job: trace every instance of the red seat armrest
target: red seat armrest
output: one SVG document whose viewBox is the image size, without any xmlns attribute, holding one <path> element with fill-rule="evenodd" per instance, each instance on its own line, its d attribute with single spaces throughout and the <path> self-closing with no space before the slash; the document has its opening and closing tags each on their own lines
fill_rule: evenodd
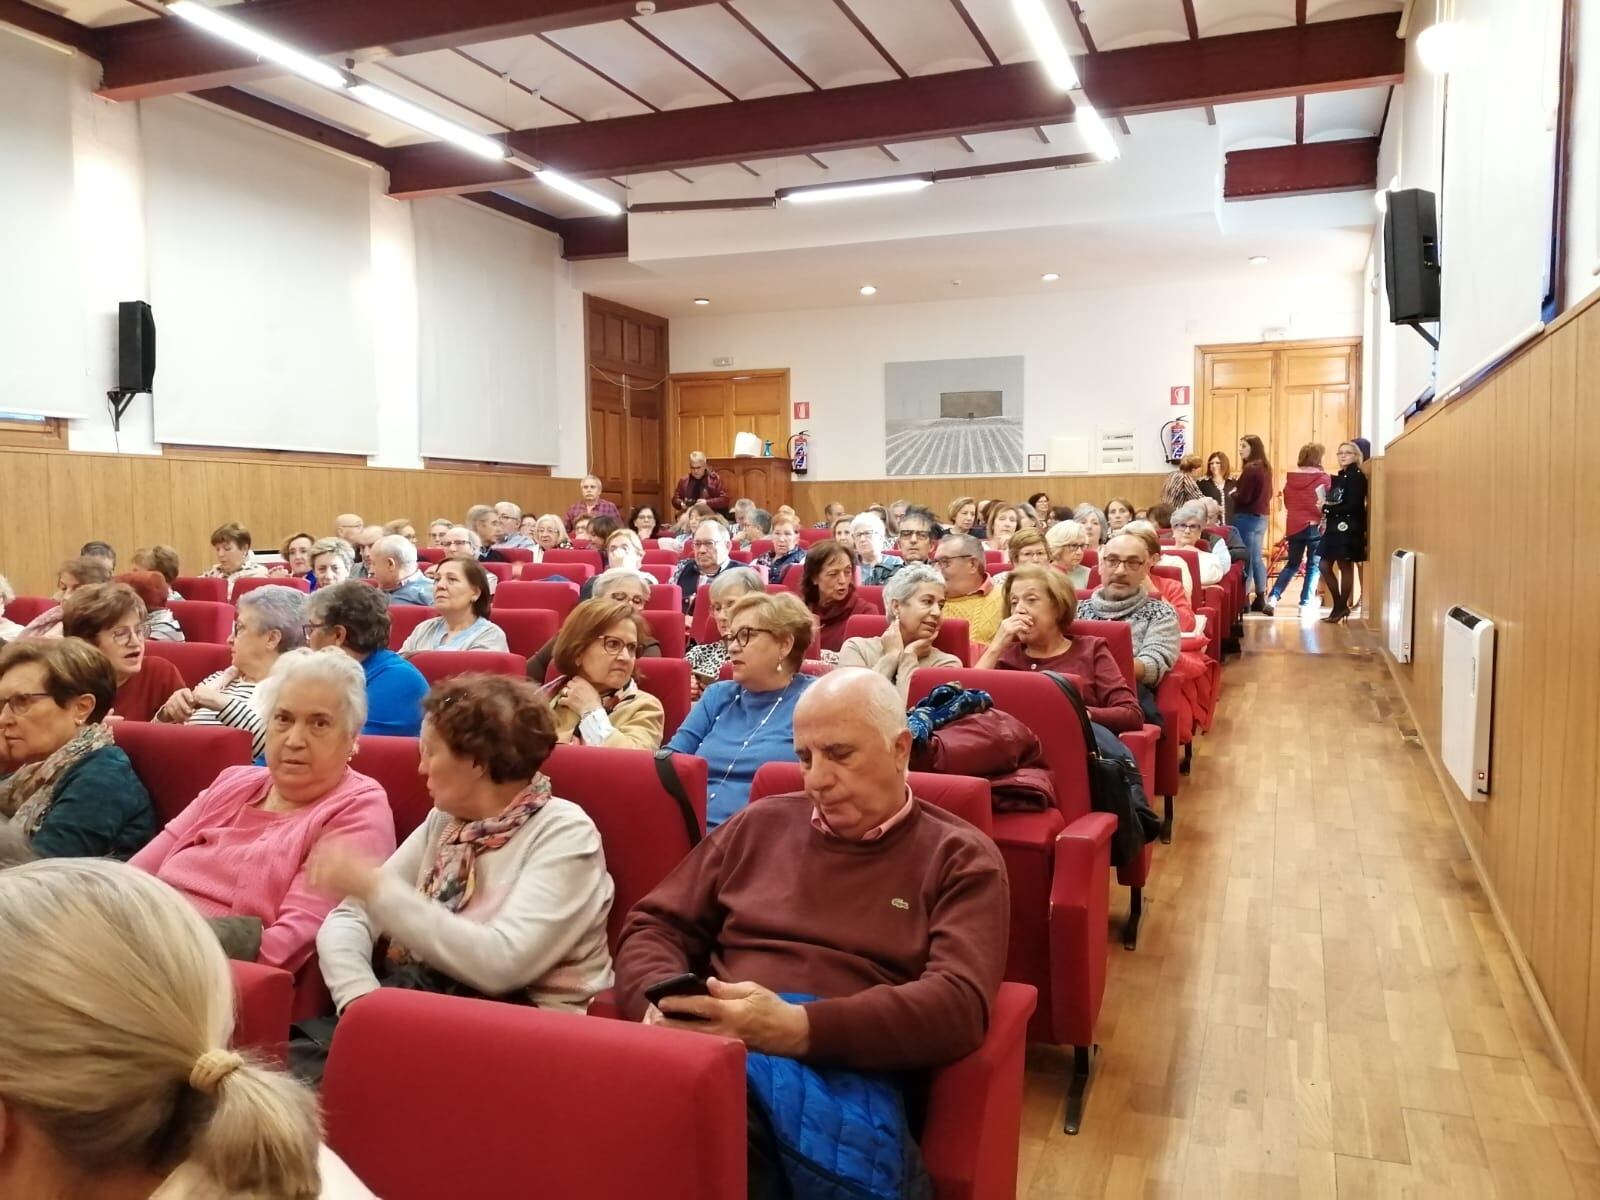
<svg viewBox="0 0 1600 1200">
<path fill-rule="evenodd" d="M 1145 725 L 1139 730 L 1120 734 L 1119 738 L 1129 749 L 1138 767 L 1147 797 L 1156 795 L 1155 782 L 1155 757 L 1161 731 L 1156 725 Z"/>
<path fill-rule="evenodd" d="M 286 970 L 250 962 L 230 961 L 229 965 L 235 991 L 235 1021 L 232 1043 L 235 1048 L 253 1050 L 278 1063 L 286 1062 L 295 980 Z"/>
<path fill-rule="evenodd" d="M 1091 1045 L 1105 986 L 1111 839 L 1118 823 L 1112 814 L 1092 812 L 1075 819 L 1055 840 L 1048 925 L 1049 934 L 1052 1022 L 1059 1038 L 1074 1045 Z"/>
</svg>

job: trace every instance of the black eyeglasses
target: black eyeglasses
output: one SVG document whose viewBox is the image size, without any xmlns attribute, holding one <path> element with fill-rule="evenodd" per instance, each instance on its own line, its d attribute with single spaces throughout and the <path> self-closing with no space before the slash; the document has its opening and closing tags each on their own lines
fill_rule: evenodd
<svg viewBox="0 0 1600 1200">
<path fill-rule="evenodd" d="M 733 651 L 745 649 L 757 634 L 770 633 L 771 631 L 758 627 L 746 627 L 719 639 L 725 651 Z"/>
<path fill-rule="evenodd" d="M 597 640 L 605 653 L 613 658 L 626 657 L 637 658 L 640 647 L 637 642 L 632 642 L 610 636 L 604 636 Z"/>
</svg>

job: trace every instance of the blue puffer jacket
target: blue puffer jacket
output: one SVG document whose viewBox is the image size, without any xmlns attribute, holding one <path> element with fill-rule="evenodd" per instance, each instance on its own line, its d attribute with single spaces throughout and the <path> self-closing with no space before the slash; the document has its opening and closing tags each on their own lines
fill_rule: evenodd
<svg viewBox="0 0 1600 1200">
<path fill-rule="evenodd" d="M 932 1194 L 918 1148 L 908 1126 L 903 1097 L 894 1079 L 887 1075 L 810 1067 L 793 1059 L 754 1053 L 747 1055 L 747 1085 L 771 1123 L 786 1179 L 796 1200 L 915 1200 Z M 813 997 L 784 995 L 790 1003 L 801 1003 Z"/>
</svg>

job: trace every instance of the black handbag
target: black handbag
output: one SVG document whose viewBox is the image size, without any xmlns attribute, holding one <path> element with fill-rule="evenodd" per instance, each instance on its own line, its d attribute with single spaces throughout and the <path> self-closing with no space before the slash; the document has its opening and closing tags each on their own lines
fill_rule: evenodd
<svg viewBox="0 0 1600 1200">
<path fill-rule="evenodd" d="M 1141 774 L 1131 753 L 1110 730 L 1093 722 L 1076 687 L 1068 677 L 1056 672 L 1043 672 L 1063 693 L 1080 722 L 1087 756 L 1092 810 L 1113 814 L 1117 819 L 1117 829 L 1111 840 L 1111 866 L 1120 867 L 1138 861 L 1145 846 L 1159 837 L 1162 821 L 1148 803 Z"/>
</svg>

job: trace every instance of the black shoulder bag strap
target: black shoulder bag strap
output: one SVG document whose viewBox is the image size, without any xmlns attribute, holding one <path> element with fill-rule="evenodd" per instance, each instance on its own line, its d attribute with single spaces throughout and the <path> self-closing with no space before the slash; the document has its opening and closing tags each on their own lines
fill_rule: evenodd
<svg viewBox="0 0 1600 1200">
<path fill-rule="evenodd" d="M 653 753 L 654 767 L 660 783 L 677 804 L 685 826 L 691 848 L 699 844 L 702 839 L 700 824 L 691 801 L 673 764 L 674 752 L 662 747 Z"/>
</svg>

